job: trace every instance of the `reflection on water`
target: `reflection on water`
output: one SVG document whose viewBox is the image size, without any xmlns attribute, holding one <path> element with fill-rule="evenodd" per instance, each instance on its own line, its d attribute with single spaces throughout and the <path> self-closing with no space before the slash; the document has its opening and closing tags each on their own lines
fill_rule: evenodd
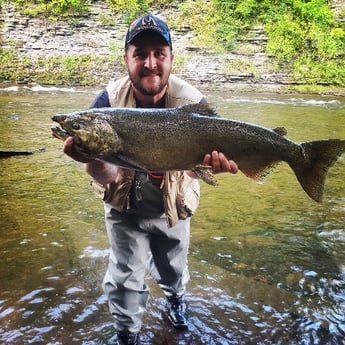
<svg viewBox="0 0 345 345">
<path fill-rule="evenodd" d="M 191 280 L 188 293 L 191 323 L 188 332 L 179 333 L 170 327 L 165 313 L 163 295 L 148 276 L 152 297 L 145 317 L 143 332 L 144 344 L 345 344 L 345 229 L 345 184 L 344 179 L 345 155 L 330 170 L 326 183 L 324 204 L 314 204 L 305 194 L 288 166 L 282 163 L 264 185 L 258 185 L 241 175 L 218 175 L 220 187 L 215 188 L 202 184 L 202 199 L 200 208 L 193 219 L 190 259 Z M 110 344 L 116 342 L 105 298 L 100 285 L 107 264 L 108 244 L 103 222 L 103 207 L 90 191 L 89 180 L 81 166 L 62 154 L 62 143 L 50 136 L 51 114 L 86 109 L 98 91 L 88 89 L 29 87 L 14 86 L 0 89 L 0 150 L 34 150 L 34 155 L 13 157 L 0 160 L 0 233 L 0 344 Z M 344 99 L 332 97 L 225 93 L 207 93 L 209 101 L 216 104 L 220 115 L 271 127 L 286 126 L 290 139 L 300 141 L 324 138 L 345 138 Z"/>
</svg>

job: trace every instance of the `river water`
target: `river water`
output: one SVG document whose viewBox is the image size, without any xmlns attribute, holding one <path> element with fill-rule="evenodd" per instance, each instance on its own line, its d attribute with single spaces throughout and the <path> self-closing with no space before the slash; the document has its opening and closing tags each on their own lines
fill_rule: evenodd
<svg viewBox="0 0 345 345">
<path fill-rule="evenodd" d="M 345 344 L 345 155 L 330 169 L 326 183 L 324 202 L 318 205 L 308 198 L 296 180 L 292 171 L 285 163 L 281 164 L 264 184 L 259 185 L 243 176 L 226 174 L 217 175 L 220 187 L 216 188 L 203 184 L 201 206 L 193 218 L 189 261 L 191 276 L 187 296 L 190 314 L 190 326 L 188 331 L 180 333 L 171 328 L 165 314 L 163 294 L 148 276 L 151 296 L 142 331 L 144 344 L 168 345 L 201 344 L 213 345 L 238 344 Z M 90 190 L 88 176 L 84 173 L 82 164 L 76 163 L 62 153 L 62 142 L 50 136 L 51 114 L 86 109 L 99 90 L 66 88 L 47 88 L 36 86 L 0 87 L 0 150 L 34 150 L 34 155 L 0 159 L 0 343 L 13 345 L 32 344 L 66 345 L 77 344 L 112 344 L 115 340 L 111 317 L 108 312 L 106 299 L 100 287 L 107 263 L 108 245 L 103 219 L 103 206 Z M 285 126 L 290 139 L 300 142 L 324 138 L 345 138 L 345 99 L 312 95 L 243 94 L 224 91 L 205 91 L 208 100 L 216 105 L 221 116 L 252 122 L 268 127 Z"/>
</svg>

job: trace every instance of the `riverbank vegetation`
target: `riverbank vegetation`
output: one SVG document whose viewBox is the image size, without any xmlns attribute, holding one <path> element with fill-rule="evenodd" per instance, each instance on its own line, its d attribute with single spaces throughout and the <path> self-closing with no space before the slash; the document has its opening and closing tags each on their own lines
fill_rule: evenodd
<svg viewBox="0 0 345 345">
<path fill-rule="evenodd" d="M 311 0 L 307 1 L 299 0 L 265 0 L 261 1 L 249 0 L 214 0 L 209 3 L 192 1 L 181 4 L 183 18 L 187 18 L 190 24 L 198 34 L 198 44 L 208 44 L 213 47 L 217 45 L 219 49 L 231 50 L 235 48 L 239 37 L 246 38 L 249 29 L 258 24 L 263 25 L 268 37 L 266 52 L 269 56 L 274 57 L 277 70 L 288 68 L 292 73 L 294 79 L 306 84 L 322 84 L 345 85 L 345 7 L 339 15 L 343 21 L 336 19 L 326 0 Z"/>
<path fill-rule="evenodd" d="M 4 0 L 0 0 L 0 6 L 4 3 L 9 2 L 14 4 L 18 12 L 24 15 L 28 15 L 34 17 L 40 16 L 52 20 L 56 20 L 62 18 L 66 19 L 75 17 L 84 14 L 88 14 L 90 7 L 90 1 L 76 0 L 54 0 L 50 1 L 42 0 L 16 0 L 10 1 Z"/>
<path fill-rule="evenodd" d="M 169 25 L 173 28 L 189 26 L 195 34 L 194 42 L 198 47 L 214 54 L 236 50 L 240 41 L 250 38 L 250 29 L 258 25 L 263 26 L 267 37 L 266 54 L 271 57 L 276 71 L 287 70 L 297 84 L 345 86 L 345 7 L 336 14 L 332 11 L 328 0 L 260 0 L 208 0 L 185 1 L 169 0 L 107 0 L 108 5 L 114 13 L 123 13 L 127 23 L 140 14 L 156 8 L 164 9 L 168 14 Z M 85 71 L 104 65 L 107 61 L 97 62 L 93 56 L 49 58 L 45 61 L 34 61 L 18 55 L 14 44 L 10 49 L 0 48 L 0 62 L 2 66 L 13 65 L 13 61 L 18 64 L 17 73 L 22 68 L 36 76 L 34 81 L 44 81 L 44 73 L 48 71 L 50 65 L 60 65 L 60 74 L 55 76 L 55 83 L 75 82 L 83 80 L 83 84 L 93 83 L 91 79 L 85 81 Z M 92 2 L 79 0 L 12 0 L 18 11 L 24 15 L 44 17 L 51 20 L 63 19 L 71 22 L 81 15 L 87 15 Z M 0 72 L 0 80 L 12 80 L 18 78 L 3 67 Z M 0 6 L 9 1 L 10 0 L 0 0 Z M 115 62 L 109 58 L 109 64 Z"/>
<path fill-rule="evenodd" d="M 65 56 L 52 56 L 46 57 L 40 56 L 35 59 L 28 56 L 18 56 L 14 42 L 10 49 L 2 49 L 0 46 L 0 82 L 8 81 L 19 83 L 29 83 L 33 82 L 41 84 L 54 85 L 75 85 L 86 86 L 98 84 L 102 76 L 107 76 L 111 70 L 110 66 L 116 62 L 122 66 L 122 58 L 116 53 L 119 51 L 117 47 L 110 47 L 110 54 L 107 56 L 97 56 L 89 54 Z"/>
</svg>

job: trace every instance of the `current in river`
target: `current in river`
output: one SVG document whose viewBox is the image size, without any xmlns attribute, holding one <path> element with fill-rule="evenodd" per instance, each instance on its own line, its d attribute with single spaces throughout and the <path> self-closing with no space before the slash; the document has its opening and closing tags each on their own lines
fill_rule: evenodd
<svg viewBox="0 0 345 345">
<path fill-rule="evenodd" d="M 190 325 L 187 332 L 177 332 L 170 325 L 165 312 L 165 300 L 162 293 L 148 275 L 147 279 L 151 292 L 151 298 L 144 319 L 142 334 L 143 344 L 166 345 L 290 344 L 345 344 L 345 155 L 328 171 L 323 204 L 314 203 L 303 191 L 289 166 L 282 162 L 263 184 L 258 184 L 239 173 L 218 175 L 219 188 L 201 183 L 202 194 L 200 207 L 192 220 L 189 265 L 191 277 L 186 298 L 189 305 Z M 87 345 L 113 344 L 116 338 L 101 283 L 107 265 L 109 246 L 104 225 L 102 202 L 92 192 L 83 165 L 72 160 L 62 153 L 62 142 L 51 136 L 51 115 L 87 109 L 100 89 L 42 87 L 38 85 L 0 87 L 0 151 L 32 151 L 33 155 L 4 158 L 0 160 L 0 343 L 15 345 L 31 344 L 64 345 L 80 344 Z M 345 139 L 345 99 L 341 97 L 293 94 L 238 93 L 225 90 L 216 91 L 202 90 L 221 116 L 273 128 L 282 126 L 286 128 L 288 138 L 297 142 L 333 138 Z"/>
</svg>

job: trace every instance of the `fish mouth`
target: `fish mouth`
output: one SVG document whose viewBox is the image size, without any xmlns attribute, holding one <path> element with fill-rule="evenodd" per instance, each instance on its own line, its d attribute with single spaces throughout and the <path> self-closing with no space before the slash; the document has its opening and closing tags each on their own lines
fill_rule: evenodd
<svg viewBox="0 0 345 345">
<path fill-rule="evenodd" d="M 70 133 L 63 129 L 59 127 L 55 126 L 54 125 L 51 129 L 53 137 L 55 137 L 62 140 L 66 140 L 68 138 L 66 137 L 72 136 Z M 63 114 L 57 114 L 53 116 L 52 115 L 52 120 L 56 122 L 61 126 L 64 122 L 66 120 L 67 116 Z"/>
<path fill-rule="evenodd" d="M 52 136 L 64 141 L 65 140 L 69 137 L 71 136 L 71 134 L 64 130 L 59 127 L 55 126 L 53 126 L 52 128 L 51 126 Z"/>
</svg>

